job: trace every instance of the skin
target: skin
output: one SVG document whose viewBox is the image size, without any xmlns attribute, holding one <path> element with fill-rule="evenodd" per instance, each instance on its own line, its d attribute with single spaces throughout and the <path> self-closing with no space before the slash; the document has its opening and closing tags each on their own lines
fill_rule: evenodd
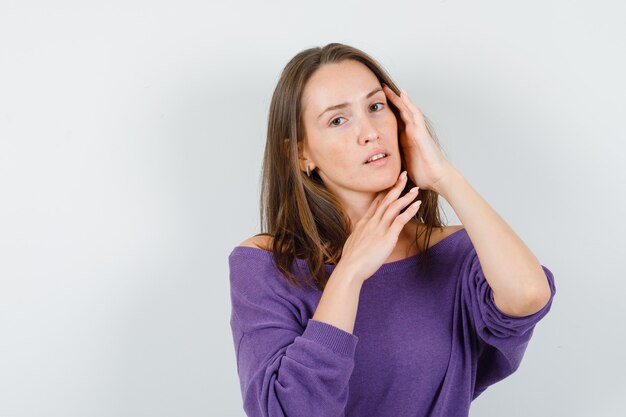
<svg viewBox="0 0 626 417">
<path fill-rule="evenodd" d="M 305 87 L 302 100 L 305 137 L 299 150 L 301 170 L 305 171 L 307 161 L 310 169 L 316 169 L 329 190 L 341 201 L 353 225 L 362 217 L 369 218 L 368 209 L 381 192 L 398 185 L 401 163 L 399 147 L 403 149 L 408 175 L 418 187 L 435 191 L 446 199 L 460 219 L 474 246 L 486 279 L 493 290 L 494 302 L 501 311 L 512 316 L 525 316 L 537 312 L 548 302 L 551 292 L 544 272 L 539 261 L 514 231 L 444 156 L 428 132 L 423 114 L 402 89 L 400 97 L 387 87 L 366 99 L 365 94 L 381 86 L 374 74 L 364 65 L 355 61 L 348 60 L 340 63 L 323 65 L 311 78 Z M 417 226 L 409 221 L 399 233 L 397 244 L 386 262 L 402 256 L 413 236 L 408 230 Z M 390 154 L 386 166 L 374 167 L 363 164 L 369 153 L 379 147 L 387 149 Z M 347 107 L 318 115 L 327 108 L 342 102 L 349 102 Z M 401 119 L 397 120 L 387 104 L 387 98 L 399 109 Z M 379 204 L 388 205 L 400 194 L 396 188 L 391 195 Z M 366 246 L 350 252 L 362 252 L 370 248 Z M 373 270 L 379 263 L 371 260 Z M 362 259 L 352 265 L 364 263 Z"/>
<path fill-rule="evenodd" d="M 305 172 L 308 161 L 310 171 L 316 170 L 329 190 L 339 199 L 353 224 L 361 218 L 377 196 L 397 183 L 401 168 L 401 160 L 398 141 L 397 120 L 388 103 L 386 94 L 374 73 L 361 63 L 353 60 L 347 60 L 342 62 L 324 65 L 313 74 L 304 88 L 302 101 L 305 136 L 299 146 L 301 170 Z M 386 262 L 410 256 L 417 249 L 414 245 L 415 229 L 420 226 L 417 221 L 409 221 L 398 237 L 398 243 Z M 377 148 L 386 149 L 389 154 L 387 164 L 379 167 L 363 164 L 369 154 Z M 328 107 L 347 102 L 349 106 L 324 112 Z M 379 90 L 367 99 L 366 95 L 375 90 Z M 431 238 L 431 244 L 437 240 Z"/>
<path fill-rule="evenodd" d="M 386 96 L 380 83 L 372 72 L 361 63 L 349 60 L 336 64 L 327 64 L 315 72 L 304 88 L 302 101 L 305 132 L 304 146 L 300 161 L 302 170 L 306 172 L 306 164 L 308 160 L 310 169 L 316 169 L 327 187 L 344 205 L 351 219 L 356 221 L 360 218 L 380 191 L 392 187 L 400 173 L 401 163 L 398 146 L 396 117 L 388 106 Z M 382 167 L 373 167 L 363 164 L 369 153 L 379 147 L 388 149 L 391 155 L 386 165 Z M 318 118 L 319 114 L 328 107 L 343 102 L 351 103 L 347 108 L 328 111 Z M 380 90 L 368 99 L 363 96 L 376 89 Z"/>
<path fill-rule="evenodd" d="M 474 247 L 486 280 L 493 291 L 494 302 L 501 312 L 516 317 L 521 317 L 536 313 L 546 305 L 551 297 L 551 290 L 540 262 L 517 234 L 477 191 L 462 174 L 458 169 L 448 162 L 434 142 L 427 130 L 422 112 L 410 99 L 403 89 L 399 97 L 389 87 L 384 86 L 385 92 L 398 109 L 404 126 L 400 131 L 399 140 L 404 152 L 408 172 L 415 184 L 425 189 L 432 189 L 445 198 L 450 204 L 464 226 Z"/>
</svg>

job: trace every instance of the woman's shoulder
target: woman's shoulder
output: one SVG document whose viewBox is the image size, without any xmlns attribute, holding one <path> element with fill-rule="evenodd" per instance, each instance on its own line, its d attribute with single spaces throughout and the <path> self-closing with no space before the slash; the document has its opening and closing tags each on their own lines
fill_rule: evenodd
<svg viewBox="0 0 626 417">
<path fill-rule="evenodd" d="M 231 286 L 238 290 L 244 288 L 254 291 L 253 289 L 263 284 L 267 284 L 274 281 L 266 278 L 276 272 L 273 266 L 272 261 L 273 255 L 271 251 L 272 237 L 264 234 L 258 234 L 244 240 L 238 245 L 233 248 L 229 256 L 230 278 Z"/>
<path fill-rule="evenodd" d="M 242 246 L 258 248 L 263 250 L 270 251 L 273 243 L 273 236 L 266 234 L 257 234 L 241 242 L 238 246 Z"/>
<path fill-rule="evenodd" d="M 248 238 L 241 242 L 238 246 L 242 246 L 258 248 L 264 250 L 271 251 L 273 243 L 273 235 L 261 233 Z M 462 225 L 453 225 L 451 226 L 444 226 L 434 235 L 434 239 L 431 239 L 431 244 L 435 244 L 439 241 L 444 239 L 465 227 Z"/>
<path fill-rule="evenodd" d="M 439 239 L 437 240 L 442 240 L 462 229 L 464 229 L 464 225 L 453 225 L 451 226 L 445 226 L 442 231 Z"/>
<path fill-rule="evenodd" d="M 278 269 L 274 259 L 273 248 L 273 235 L 261 233 L 246 239 L 233 248 L 228 258 L 230 273 L 230 282 L 233 293 L 239 294 L 244 293 L 248 296 L 261 297 L 273 297 L 278 293 L 283 294 L 290 293 L 293 289 L 285 278 L 284 274 Z"/>
<path fill-rule="evenodd" d="M 428 247 L 433 246 L 441 241 L 445 240 L 450 236 L 465 228 L 462 224 L 460 225 L 452 225 L 448 226 L 432 227 L 431 234 L 429 238 Z M 416 234 L 415 227 L 417 227 L 417 232 L 420 237 L 420 243 L 422 247 L 426 244 L 426 230 L 428 226 L 422 223 L 413 223 L 411 226 L 408 222 L 406 226 L 409 232 L 409 236 L 413 236 Z"/>
<path fill-rule="evenodd" d="M 452 225 L 448 226 L 444 226 L 436 227 L 437 226 L 432 227 L 433 232 L 433 236 L 436 236 L 434 235 L 445 237 L 455 232 L 464 228 L 464 226 L 462 225 Z M 428 228 L 425 224 L 421 223 L 420 223 L 416 225 L 418 226 L 420 230 Z"/>
</svg>

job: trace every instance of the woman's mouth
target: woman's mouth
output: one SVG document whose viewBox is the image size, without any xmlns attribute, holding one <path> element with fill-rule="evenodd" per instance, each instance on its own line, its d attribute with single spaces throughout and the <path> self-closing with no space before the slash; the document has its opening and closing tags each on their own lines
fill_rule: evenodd
<svg viewBox="0 0 626 417">
<path fill-rule="evenodd" d="M 386 164 L 388 159 L 389 154 L 384 154 L 386 155 L 382 157 L 378 157 L 378 159 L 374 159 L 373 161 L 367 161 L 365 164 L 369 166 L 382 166 Z"/>
</svg>

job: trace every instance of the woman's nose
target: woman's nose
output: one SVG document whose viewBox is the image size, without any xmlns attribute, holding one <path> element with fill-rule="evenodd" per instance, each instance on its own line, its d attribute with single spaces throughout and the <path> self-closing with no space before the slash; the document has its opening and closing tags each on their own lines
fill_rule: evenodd
<svg viewBox="0 0 626 417">
<path fill-rule="evenodd" d="M 373 122 L 367 117 L 363 117 L 360 124 L 359 136 L 359 140 L 361 143 L 377 139 L 379 134 L 377 129 Z"/>
</svg>

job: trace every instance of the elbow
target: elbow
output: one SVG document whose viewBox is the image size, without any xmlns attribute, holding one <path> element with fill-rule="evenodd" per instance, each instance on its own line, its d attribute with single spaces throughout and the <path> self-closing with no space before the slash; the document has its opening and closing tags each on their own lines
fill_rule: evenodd
<svg viewBox="0 0 626 417">
<path fill-rule="evenodd" d="M 536 313 L 545 307 L 545 305 L 550 301 L 551 295 L 550 287 L 546 284 L 547 289 L 543 289 L 533 291 L 522 300 L 517 299 L 515 303 L 508 303 L 501 301 L 496 295 L 493 291 L 493 301 L 500 311 L 511 317 L 525 317 Z"/>
<path fill-rule="evenodd" d="M 517 311 L 517 316 L 527 316 L 535 314 L 541 310 L 547 305 L 551 298 L 551 291 L 546 281 L 546 287 L 539 290 L 534 291 L 531 296 L 529 296 L 528 300 L 524 307 Z"/>
<path fill-rule="evenodd" d="M 552 293 L 550 288 L 547 282 L 546 283 L 545 288 L 535 291 L 534 296 L 531 303 L 531 310 L 533 310 L 533 314 L 539 311 L 545 307 L 551 299 Z"/>
<path fill-rule="evenodd" d="M 516 316 L 528 316 L 536 313 L 543 309 L 549 302 L 552 296 L 551 288 L 544 271 L 542 269 L 540 276 L 542 277 L 536 280 L 541 284 L 528 292 L 523 303 L 516 310 Z"/>
<path fill-rule="evenodd" d="M 543 277 L 537 281 L 542 284 L 532 292 L 531 303 L 532 310 L 536 312 L 544 308 L 548 304 L 552 297 L 552 290 L 550 284 L 546 275 L 545 271 L 542 269 L 541 277 Z"/>
</svg>

